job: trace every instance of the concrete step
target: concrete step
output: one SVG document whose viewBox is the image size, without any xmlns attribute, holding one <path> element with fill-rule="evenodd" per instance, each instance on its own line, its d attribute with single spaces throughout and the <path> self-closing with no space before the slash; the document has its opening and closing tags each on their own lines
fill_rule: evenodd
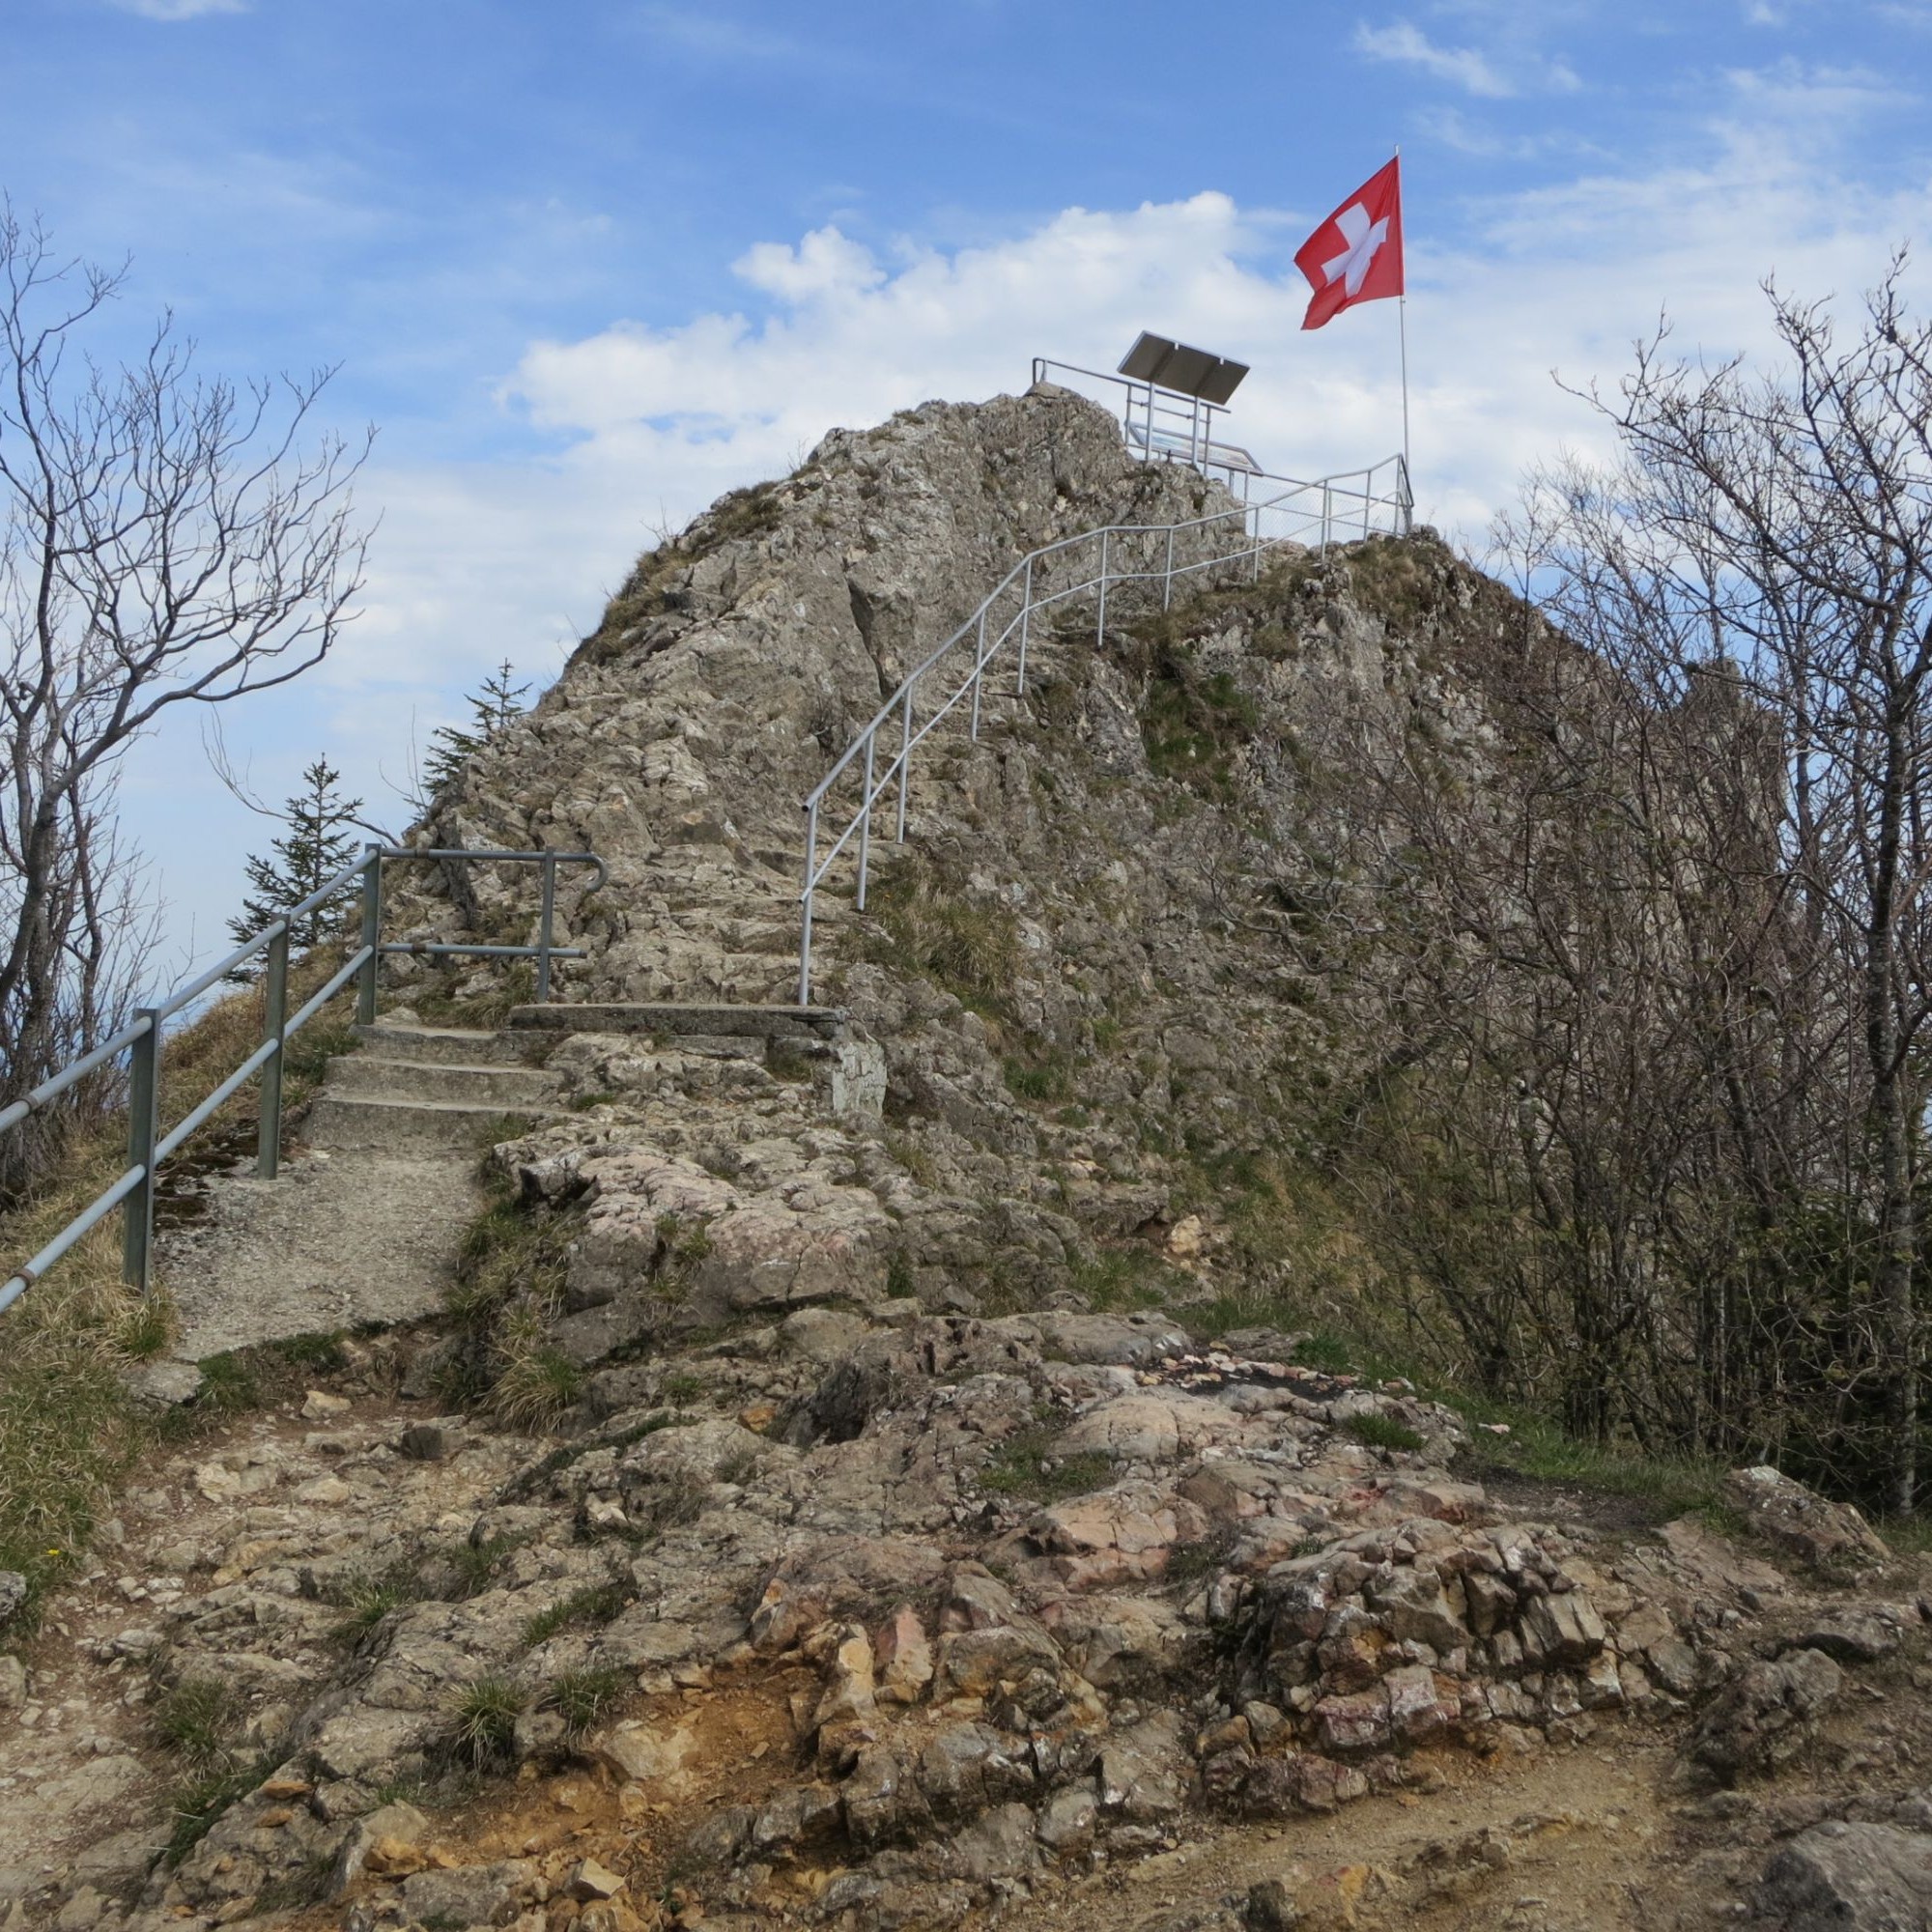
<svg viewBox="0 0 1932 1932">
<path fill-rule="evenodd" d="M 377 1022 L 376 1026 L 355 1028 L 357 1035 L 375 1054 L 385 1060 L 471 1066 L 486 1064 L 522 1065 L 523 1045 L 494 1032 Z"/>
<path fill-rule="evenodd" d="M 580 1005 L 557 1003 L 515 1008 L 508 1016 L 511 1032 L 621 1033 L 642 1032 L 672 1039 L 695 1036 L 711 1039 L 752 1037 L 768 1040 L 811 1038 L 838 1039 L 844 1032 L 845 1016 L 839 1009 L 781 1005 L 666 1003 Z"/>
<path fill-rule="evenodd" d="M 437 1147 L 481 1150 L 491 1139 L 510 1138 L 560 1114 L 549 1108 L 465 1105 L 446 1101 L 412 1101 L 335 1094 L 326 1090 L 316 1097 L 301 1127 L 301 1138 L 310 1146 L 332 1151 Z"/>
<path fill-rule="evenodd" d="M 330 1060 L 327 1074 L 326 1091 L 340 1096 L 449 1102 L 500 1109 L 522 1106 L 545 1107 L 554 1102 L 560 1083 L 558 1076 L 539 1068 L 508 1064 L 460 1065 L 446 1062 L 384 1058 L 380 1055 L 381 1041 L 374 1041 L 371 1050 Z"/>
</svg>

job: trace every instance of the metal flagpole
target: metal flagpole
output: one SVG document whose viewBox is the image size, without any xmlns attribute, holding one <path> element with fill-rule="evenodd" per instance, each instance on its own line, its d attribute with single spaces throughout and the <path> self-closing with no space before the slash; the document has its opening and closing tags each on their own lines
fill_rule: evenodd
<svg viewBox="0 0 1932 1932">
<path fill-rule="evenodd" d="M 1406 224 L 1404 236 L 1403 288 L 1399 296 L 1399 339 L 1400 343 L 1405 474 L 1411 492 L 1408 384 L 1406 353 Z M 1395 157 L 1399 161 L 1401 146 L 1397 143 L 1394 150 Z M 1400 196 L 1400 178 L 1398 172 L 1398 192 Z"/>
</svg>

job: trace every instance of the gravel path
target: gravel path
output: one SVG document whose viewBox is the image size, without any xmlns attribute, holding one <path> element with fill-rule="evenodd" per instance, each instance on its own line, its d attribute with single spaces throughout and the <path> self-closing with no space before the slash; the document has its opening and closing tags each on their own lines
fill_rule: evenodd
<svg viewBox="0 0 1932 1932">
<path fill-rule="evenodd" d="M 284 1160 L 280 1179 L 269 1183 L 247 1176 L 217 1177 L 209 1181 L 207 1214 L 158 1236 L 158 1265 L 180 1311 L 179 1359 L 196 1361 L 220 1351 L 305 1333 L 411 1321 L 438 1312 L 446 1273 L 464 1228 L 479 1205 L 472 1151 L 428 1148 L 400 1151 L 313 1150 Z"/>
</svg>

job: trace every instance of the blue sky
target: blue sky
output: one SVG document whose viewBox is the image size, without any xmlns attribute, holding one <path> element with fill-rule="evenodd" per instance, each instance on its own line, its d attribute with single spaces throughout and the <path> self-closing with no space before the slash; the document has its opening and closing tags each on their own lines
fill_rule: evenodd
<svg viewBox="0 0 1932 1932">
<path fill-rule="evenodd" d="M 133 264 L 104 352 L 170 304 L 210 366 L 237 376 L 340 363 L 326 413 L 343 429 L 380 428 L 359 500 L 381 518 L 361 623 L 312 681 L 227 716 L 229 745 L 271 797 L 323 751 L 389 819 L 410 751 L 499 657 L 545 682 L 639 550 L 726 487 L 779 472 L 834 423 L 861 424 L 931 395 L 967 399 L 1023 385 L 1035 353 L 1110 366 L 1142 325 L 1253 361 L 1235 428 L 1271 469 L 1305 475 L 1383 456 L 1400 441 L 1393 308 L 1368 307 L 1303 336 L 1295 245 L 1400 141 L 1405 158 L 1418 505 L 1472 549 L 1526 464 L 1599 434 L 1548 379 L 1615 381 L 1634 337 L 1667 307 L 1685 348 L 1761 350 L 1766 273 L 1805 294 L 1856 296 L 1902 241 L 1932 250 L 1932 0 L 1569 0 L 1262 7 L 1237 19 L 1134 0 L 793 5 L 599 0 L 8 0 L 0 185 L 72 251 Z M 259 827 L 211 781 L 193 724 L 177 722 L 127 772 L 129 814 L 170 905 L 170 959 L 214 947 Z"/>
</svg>

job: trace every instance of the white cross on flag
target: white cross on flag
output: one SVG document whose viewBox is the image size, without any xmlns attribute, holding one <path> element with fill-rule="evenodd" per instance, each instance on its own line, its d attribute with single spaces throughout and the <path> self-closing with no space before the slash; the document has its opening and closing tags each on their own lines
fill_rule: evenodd
<svg viewBox="0 0 1932 1932">
<path fill-rule="evenodd" d="M 1395 157 L 1366 183 L 1316 230 L 1293 258 L 1315 291 L 1302 324 L 1305 330 L 1319 327 L 1344 309 L 1360 302 L 1401 296 L 1405 289 L 1399 163 Z"/>
</svg>

